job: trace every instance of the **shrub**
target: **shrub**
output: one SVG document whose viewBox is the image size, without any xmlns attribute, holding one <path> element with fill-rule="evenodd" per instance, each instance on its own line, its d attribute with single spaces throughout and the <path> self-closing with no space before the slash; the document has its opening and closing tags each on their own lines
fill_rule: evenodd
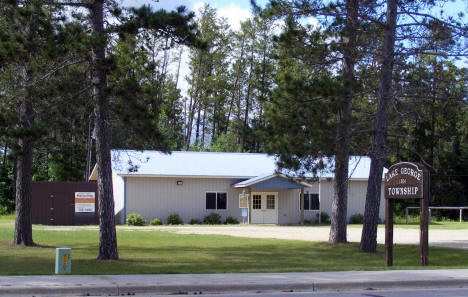
<svg viewBox="0 0 468 297">
<path fill-rule="evenodd" d="M 178 225 L 183 224 L 183 220 L 180 217 L 178 213 L 171 213 L 167 218 L 167 224 L 172 225 Z"/>
<path fill-rule="evenodd" d="M 303 225 L 313 225 L 313 222 L 310 220 L 304 219 L 303 223 L 305 224 Z"/>
<path fill-rule="evenodd" d="M 189 223 L 190 224 L 192 225 L 201 224 L 201 221 L 197 219 L 191 219 Z"/>
<path fill-rule="evenodd" d="M 235 218 L 231 216 L 228 216 L 225 221 L 225 224 L 239 224 L 239 221 Z"/>
<path fill-rule="evenodd" d="M 5 206 L 0 205 L 0 215 L 7 215 L 11 212 L 9 212 L 7 207 Z"/>
<path fill-rule="evenodd" d="M 351 217 L 350 215 L 349 224 L 363 224 L 363 222 L 364 218 L 362 214 L 353 214 Z"/>
<path fill-rule="evenodd" d="M 325 212 L 321 212 L 320 215 L 320 220 L 321 224 L 330 224 L 330 216 Z M 317 214 L 317 219 L 319 215 L 320 214 Z"/>
<path fill-rule="evenodd" d="M 217 224 L 221 224 L 221 216 L 218 214 L 213 212 L 208 215 L 204 217 L 203 222 L 203 223 L 208 224 L 213 224 L 211 225 Z"/>
<path fill-rule="evenodd" d="M 132 226 L 144 226 L 146 222 L 145 221 L 140 214 L 138 214 L 132 213 L 127 216 L 127 225 Z"/>
<path fill-rule="evenodd" d="M 156 218 L 150 221 L 150 225 L 162 225 L 162 223 L 160 219 Z"/>
</svg>

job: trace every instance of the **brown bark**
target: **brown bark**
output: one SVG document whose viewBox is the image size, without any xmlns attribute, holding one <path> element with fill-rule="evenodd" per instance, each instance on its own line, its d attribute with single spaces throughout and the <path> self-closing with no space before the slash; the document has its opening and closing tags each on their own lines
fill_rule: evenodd
<svg viewBox="0 0 468 297">
<path fill-rule="evenodd" d="M 352 100 L 354 96 L 354 76 L 356 37 L 358 28 L 357 19 L 359 4 L 359 0 L 346 0 L 346 16 L 344 36 L 348 41 L 343 50 L 343 65 L 342 69 L 343 75 L 343 83 L 345 87 L 345 92 L 341 109 L 338 114 L 339 125 L 338 123 L 335 165 L 334 194 L 332 204 L 331 226 L 329 237 L 329 242 L 334 244 L 347 242 L 347 211 L 348 189 L 348 177 L 349 157 L 351 133 L 352 109 Z"/>
<path fill-rule="evenodd" d="M 380 91 L 378 104 L 374 127 L 374 135 L 371 156 L 371 163 L 366 197 L 363 228 L 361 237 L 360 250 L 361 252 L 375 253 L 377 245 L 377 229 L 379 214 L 383 166 L 386 160 L 385 148 L 386 144 L 387 122 L 389 104 L 392 98 L 392 76 L 394 57 L 394 49 L 397 11 L 397 0 L 387 0 L 387 16 L 386 25 L 384 33 L 384 42 L 381 73 L 380 78 Z"/>
<path fill-rule="evenodd" d="M 244 132 L 242 138 L 242 150 L 245 151 L 247 150 L 245 138 L 246 137 L 245 132 L 247 130 L 248 124 L 249 111 L 250 105 L 250 101 L 252 85 L 252 78 L 254 62 L 254 52 L 253 47 L 252 45 L 251 55 L 251 59 L 249 72 L 248 79 L 248 84 L 246 98 L 244 117 L 244 124 L 243 129 L 244 127 Z"/>
<path fill-rule="evenodd" d="M 242 40 L 241 51 L 239 61 L 239 65 L 237 71 L 235 81 L 233 86 L 232 95 L 229 107 L 228 114 L 226 119 L 226 123 L 225 134 L 227 134 L 229 129 L 230 118 L 231 116 L 232 110 L 236 96 L 236 92 L 237 92 L 239 88 L 238 86 L 240 78 L 240 72 L 241 70 L 243 57 L 244 55 L 245 38 L 244 36 Z M 238 102 L 240 99 L 240 90 L 238 93 Z"/>
<path fill-rule="evenodd" d="M 93 48 L 92 56 L 93 76 L 93 90 L 95 109 L 96 149 L 96 155 L 98 170 L 98 191 L 99 213 L 100 237 L 100 242 L 98 259 L 103 260 L 109 260 L 118 259 L 116 232 L 115 226 L 113 193 L 110 145 L 110 130 L 108 125 L 109 121 L 108 111 L 109 107 L 109 100 L 107 94 L 107 76 L 105 66 L 105 42 L 102 41 Z M 103 37 L 104 32 L 104 18 L 103 1 L 95 0 L 90 7 L 91 19 L 94 33 L 98 36 Z"/>
<path fill-rule="evenodd" d="M 15 209 L 16 215 L 15 220 L 14 243 L 15 245 L 33 246 L 34 244 L 32 237 L 31 208 L 31 191 L 32 173 L 33 141 L 32 137 L 25 135 L 20 138 L 18 142 L 18 150 L 15 163 L 16 174 L 15 181 L 15 196 L 16 204 Z M 20 127 L 26 131 L 31 128 L 34 120 L 34 114 L 31 95 L 27 87 L 24 87 L 24 92 L 20 108 L 19 117 Z M 30 72 L 25 65 L 23 71 L 25 86 L 29 83 L 31 76 Z"/>
</svg>

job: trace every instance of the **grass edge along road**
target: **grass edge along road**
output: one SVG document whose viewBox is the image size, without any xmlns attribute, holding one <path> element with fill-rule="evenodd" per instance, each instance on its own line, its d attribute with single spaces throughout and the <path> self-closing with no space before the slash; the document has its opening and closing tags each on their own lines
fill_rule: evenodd
<svg viewBox="0 0 468 297">
<path fill-rule="evenodd" d="M 72 274 L 116 274 L 207 273 L 319 271 L 362 270 L 385 270 L 384 261 L 383 246 L 379 246 L 377 254 L 364 254 L 358 252 L 358 244 L 345 244 L 333 246 L 325 242 L 312 242 L 289 240 L 245 238 L 217 235 L 189 235 L 158 231 L 118 231 L 119 261 L 97 261 L 99 235 L 97 230 L 71 230 L 59 231 L 34 229 L 33 234 L 37 247 L 16 247 L 11 245 L 14 222 L 11 217 L 0 217 L 0 275 L 54 274 L 55 247 L 72 247 Z M 468 264 L 468 250 L 431 247 L 429 253 L 429 265 L 426 269 L 447 268 L 466 268 Z M 394 265 L 391 269 L 418 269 L 419 246 L 399 245 L 394 248 Z"/>
</svg>

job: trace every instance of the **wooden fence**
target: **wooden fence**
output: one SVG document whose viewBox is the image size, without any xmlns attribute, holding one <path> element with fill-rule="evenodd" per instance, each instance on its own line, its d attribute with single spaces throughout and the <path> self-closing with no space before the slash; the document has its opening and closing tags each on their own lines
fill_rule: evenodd
<svg viewBox="0 0 468 297">
<path fill-rule="evenodd" d="M 461 207 L 429 207 L 429 221 L 430 223 L 431 215 L 431 210 L 434 209 L 439 210 L 437 209 L 444 210 L 459 210 L 459 221 L 460 223 L 463 222 L 463 210 L 464 210 L 468 209 L 468 206 L 465 206 Z M 409 212 L 408 214 L 409 209 L 419 209 L 419 207 L 406 207 L 405 212 L 406 224 L 408 224 L 408 220 Z"/>
</svg>

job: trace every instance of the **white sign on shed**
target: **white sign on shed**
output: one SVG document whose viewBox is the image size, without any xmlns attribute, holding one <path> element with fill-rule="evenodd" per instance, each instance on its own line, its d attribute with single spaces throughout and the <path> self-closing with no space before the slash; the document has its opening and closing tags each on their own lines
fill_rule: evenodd
<svg viewBox="0 0 468 297">
<path fill-rule="evenodd" d="M 95 212 L 95 192 L 75 192 L 75 212 Z"/>
</svg>

